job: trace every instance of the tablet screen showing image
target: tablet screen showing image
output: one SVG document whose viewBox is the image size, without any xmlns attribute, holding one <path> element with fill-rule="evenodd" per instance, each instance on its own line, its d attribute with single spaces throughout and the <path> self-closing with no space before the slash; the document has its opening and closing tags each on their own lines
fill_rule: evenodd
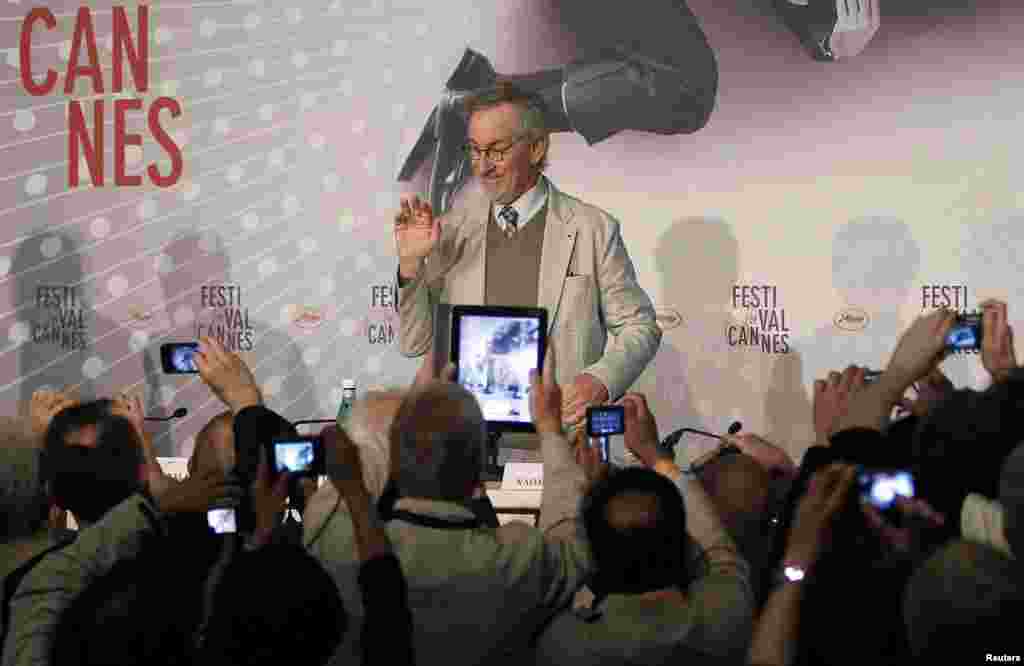
<svg viewBox="0 0 1024 666">
<path fill-rule="evenodd" d="M 494 430 L 521 431 L 530 432 L 534 430 L 530 408 L 530 370 L 542 368 L 542 356 L 546 343 L 546 311 L 534 308 L 502 308 L 479 306 L 455 306 L 452 313 L 452 356 L 457 368 L 457 382 L 476 396 L 486 421 Z"/>
</svg>

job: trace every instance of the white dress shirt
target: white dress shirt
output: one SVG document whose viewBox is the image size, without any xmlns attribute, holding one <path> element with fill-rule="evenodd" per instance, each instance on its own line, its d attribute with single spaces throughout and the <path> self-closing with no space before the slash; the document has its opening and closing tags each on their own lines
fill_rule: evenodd
<svg viewBox="0 0 1024 666">
<path fill-rule="evenodd" d="M 510 204 L 494 204 L 493 209 L 493 216 L 500 228 L 507 233 L 506 224 L 499 214 L 506 205 L 510 205 L 518 214 L 516 229 L 521 230 L 541 209 L 547 201 L 548 189 L 545 177 L 541 175 L 535 185 Z"/>
</svg>

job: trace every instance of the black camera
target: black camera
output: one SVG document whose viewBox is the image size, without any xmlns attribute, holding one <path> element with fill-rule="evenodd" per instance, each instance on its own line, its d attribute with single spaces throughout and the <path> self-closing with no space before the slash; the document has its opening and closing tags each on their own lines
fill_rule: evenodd
<svg viewBox="0 0 1024 666">
<path fill-rule="evenodd" d="M 317 436 L 300 436 L 298 437 L 275 438 L 268 443 L 268 452 L 267 459 L 271 466 L 272 476 L 276 477 L 282 473 L 296 475 L 316 477 L 326 473 L 326 465 L 322 439 Z"/>
</svg>

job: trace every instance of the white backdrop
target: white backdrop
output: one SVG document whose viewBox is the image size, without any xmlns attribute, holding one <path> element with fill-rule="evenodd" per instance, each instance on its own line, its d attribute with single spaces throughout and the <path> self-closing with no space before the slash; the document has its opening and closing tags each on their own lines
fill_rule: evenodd
<svg viewBox="0 0 1024 666">
<path fill-rule="evenodd" d="M 29 96 L 20 83 L 17 44 L 28 4 L 8 0 L 0 10 L 0 220 L 0 408 L 8 415 L 37 387 L 79 384 L 85 396 L 129 387 L 144 392 L 150 413 L 185 405 L 191 414 L 158 434 L 161 455 L 188 455 L 195 432 L 222 407 L 196 379 L 163 375 L 156 350 L 162 342 L 194 339 L 199 325 L 228 327 L 254 340 L 249 358 L 271 406 L 293 419 L 335 415 L 342 379 L 355 378 L 360 388 L 409 382 L 419 363 L 399 356 L 390 284 L 395 266 L 389 222 L 402 190 L 394 176 L 465 46 L 486 54 L 500 73 L 523 73 L 564 65 L 574 27 L 551 23 L 552 0 L 405 2 L 160 2 L 150 7 L 150 86 L 143 107 L 160 94 L 179 99 L 185 113 L 166 125 L 184 152 L 185 176 L 171 189 L 142 186 L 67 189 L 67 99 L 99 99 L 83 84 L 71 95 Z M 1024 18 L 1024 8 L 990 2 L 893 6 L 866 52 L 846 62 L 814 63 L 763 3 L 690 1 L 717 55 L 721 85 L 710 124 L 695 134 L 665 136 L 626 131 L 591 147 L 575 133 L 553 136 L 549 175 L 562 189 L 604 208 L 621 221 L 627 248 L 667 330 L 658 356 L 634 388 L 650 393 L 664 434 L 684 424 L 723 431 L 733 419 L 777 439 L 798 455 L 810 440 L 809 386 L 814 377 L 853 361 L 881 368 L 899 330 L 923 309 L 941 303 L 921 288 L 966 286 L 966 309 L 991 296 L 1011 299 L 1011 321 L 1024 321 L 1016 250 L 1022 235 L 1018 115 L 1024 93 L 1013 77 L 1024 53 L 1013 28 Z M 33 32 L 33 70 L 55 67 L 63 79 L 78 2 L 50 2 L 59 28 Z M 75 302 L 64 302 L 65 333 L 82 313 L 82 350 L 32 338 L 60 310 L 40 294 L 40 287 L 73 287 Z M 104 79 L 110 83 L 110 3 L 92 3 Z M 136 113 L 127 123 L 146 137 L 141 151 L 127 154 L 130 174 L 165 156 Z M 946 367 L 959 384 L 982 385 L 976 357 L 949 360 Z M 731 345 L 752 318 L 775 348 Z M 743 286 L 770 286 L 771 307 L 744 308 Z M 207 297 L 222 286 L 237 288 L 230 306 Z M 107 174 L 113 174 L 113 143 L 107 140 Z"/>
</svg>

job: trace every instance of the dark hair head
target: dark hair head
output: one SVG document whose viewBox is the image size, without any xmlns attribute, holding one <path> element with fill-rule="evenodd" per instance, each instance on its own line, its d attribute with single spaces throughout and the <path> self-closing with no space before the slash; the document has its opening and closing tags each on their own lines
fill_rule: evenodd
<svg viewBox="0 0 1024 666">
<path fill-rule="evenodd" d="M 483 89 L 466 98 L 463 103 L 463 107 L 467 121 L 475 112 L 505 104 L 511 104 L 520 108 L 521 132 L 531 140 L 537 140 L 548 136 L 548 129 L 545 117 L 547 110 L 545 103 L 539 96 L 522 90 L 507 80 L 500 79 L 493 85 Z M 538 165 L 538 169 L 543 170 L 547 165 L 547 154 Z"/>
<path fill-rule="evenodd" d="M 210 620 L 206 634 L 203 663 L 223 665 L 272 666 L 290 662 L 313 665 L 326 663 L 334 653 L 345 633 L 348 618 L 333 578 L 299 545 L 269 545 L 255 551 L 240 553 L 226 569 L 215 592 Z"/>
<path fill-rule="evenodd" d="M 59 506 L 73 513 L 78 520 L 92 522 L 99 520 L 107 511 L 141 488 L 139 468 L 143 461 L 141 443 L 133 426 L 126 418 L 110 414 L 111 401 L 97 400 L 64 409 L 53 418 L 47 431 L 45 441 L 45 455 L 46 475 L 51 484 L 51 493 Z M 69 438 L 95 428 L 95 445 L 84 446 L 69 442 Z"/>
<path fill-rule="evenodd" d="M 909 571 L 890 558 L 882 543 L 867 523 L 860 508 L 858 492 L 850 492 L 844 505 L 833 520 L 830 530 L 831 543 L 815 564 L 805 584 L 797 662 L 831 664 L 898 663 L 906 660 L 907 650 L 905 635 L 900 622 L 899 596 Z M 852 627 L 856 627 L 856 640 L 850 641 Z"/>
<path fill-rule="evenodd" d="M 1017 634 L 1020 615 L 1024 610 L 1024 585 L 1019 568 L 1013 560 L 990 546 L 966 541 L 954 541 L 936 552 L 915 571 L 906 587 L 903 608 L 910 644 L 915 656 L 945 661 L 968 655 L 973 659 L 984 653 L 1015 653 L 1012 648 L 1019 648 L 1020 638 Z"/>
<path fill-rule="evenodd" d="M 603 482 L 594 487 L 584 500 L 583 519 L 586 532 L 594 556 L 597 571 L 595 584 L 603 593 L 640 593 L 672 586 L 687 587 L 695 576 L 688 566 L 689 560 L 694 554 L 690 549 L 692 542 L 686 532 L 686 519 L 682 496 L 674 484 L 663 476 L 649 469 L 627 468 L 613 473 Z M 623 521 L 616 506 L 623 500 L 638 502 L 641 511 Z M 643 504 L 650 508 L 646 515 Z"/>
<path fill-rule="evenodd" d="M 210 561 L 194 557 L 186 541 L 176 548 L 152 538 L 144 543 L 137 558 L 119 561 L 110 571 L 90 584 L 61 615 L 56 630 L 52 656 L 53 666 L 135 666 L 143 663 L 149 666 L 184 666 L 193 664 L 192 653 L 193 637 L 201 619 L 203 585 Z"/>
<path fill-rule="evenodd" d="M 1024 438 L 1024 425 L 1019 416 L 1024 408 L 1024 371 L 1014 371 L 1009 378 L 981 392 L 966 389 L 957 391 L 941 404 L 932 409 L 919 426 L 914 442 L 918 494 L 928 500 L 934 508 L 950 517 L 958 517 L 965 496 L 963 478 L 972 479 L 971 487 L 965 489 L 992 498 L 999 496 L 1000 473 L 1005 459 Z"/>
</svg>

